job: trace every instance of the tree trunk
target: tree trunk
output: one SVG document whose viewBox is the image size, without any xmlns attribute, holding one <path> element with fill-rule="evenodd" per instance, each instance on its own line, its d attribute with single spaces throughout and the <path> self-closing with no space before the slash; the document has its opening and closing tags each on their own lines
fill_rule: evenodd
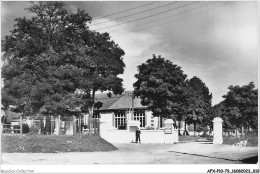
<svg viewBox="0 0 260 174">
<path fill-rule="evenodd" d="M 187 124 L 185 120 L 184 121 L 184 131 L 183 135 L 188 135 L 187 129 L 186 128 L 186 124 Z"/>
<path fill-rule="evenodd" d="M 245 136 L 246 139 L 249 134 L 249 130 L 250 132 L 249 126 L 247 126 Z"/>
<path fill-rule="evenodd" d="M 181 135 L 180 132 L 180 121 L 178 121 L 178 134 Z"/>
<path fill-rule="evenodd" d="M 95 92 L 93 89 L 92 98 L 91 96 L 92 102 L 91 100 L 89 107 L 88 105 L 89 119 L 88 118 L 89 125 L 89 131 L 92 135 L 93 121 L 94 106 Z"/>
<path fill-rule="evenodd" d="M 159 131 L 160 127 L 160 115 L 158 118 L 158 128 L 157 128 Z"/>
<path fill-rule="evenodd" d="M 196 123 L 194 123 L 194 138 L 196 135 Z"/>
<path fill-rule="evenodd" d="M 244 136 L 244 127 L 242 123 L 242 127 L 241 130 L 242 128 L 241 133 L 241 138 L 245 137 Z"/>
<path fill-rule="evenodd" d="M 184 135 L 186 135 L 186 130 L 187 132 L 186 127 L 186 121 L 184 121 Z"/>
<path fill-rule="evenodd" d="M 81 114 L 78 119 L 79 119 L 79 134 L 80 136 L 82 132 L 81 127 Z"/>
<path fill-rule="evenodd" d="M 90 104 L 92 105 L 88 107 L 89 117 L 88 121 L 89 125 L 89 132 L 92 133 L 93 123 L 93 104 Z"/>
</svg>

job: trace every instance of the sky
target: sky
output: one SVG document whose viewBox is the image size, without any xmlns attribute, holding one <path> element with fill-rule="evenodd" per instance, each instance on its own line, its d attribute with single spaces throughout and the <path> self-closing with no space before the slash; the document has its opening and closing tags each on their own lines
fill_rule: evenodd
<svg viewBox="0 0 260 174">
<path fill-rule="evenodd" d="M 125 1 L 64 1 L 66 9 L 72 12 L 76 12 L 78 8 L 87 12 L 94 19 L 89 27 L 93 30 L 100 32 L 108 32 L 113 40 L 125 51 L 124 60 L 126 67 L 124 73 L 119 77 L 123 78 L 123 83 L 125 90 L 133 90 L 133 83 L 137 80 L 133 77 L 137 72 L 137 66 L 146 62 L 146 60 L 152 58 L 152 54 L 159 55 L 180 66 L 189 79 L 196 75 L 205 83 L 213 95 L 212 104 L 214 105 L 223 100 L 222 96 L 226 94 L 230 85 L 237 85 L 241 86 L 253 81 L 258 88 L 258 26 L 258 6 L 257 1 L 178 1 L 133 1 L 129 2 Z M 31 17 L 24 9 L 29 6 L 29 2 L 2 1 L 1 6 L 1 37 L 9 35 L 9 31 L 13 28 L 15 18 L 24 16 Z"/>
</svg>

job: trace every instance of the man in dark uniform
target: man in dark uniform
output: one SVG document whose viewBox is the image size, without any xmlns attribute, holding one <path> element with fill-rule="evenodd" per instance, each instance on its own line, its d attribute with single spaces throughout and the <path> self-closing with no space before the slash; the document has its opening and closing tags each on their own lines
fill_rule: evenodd
<svg viewBox="0 0 260 174">
<path fill-rule="evenodd" d="M 6 123 L 6 118 L 4 114 L 1 118 L 1 123 L 4 124 Z"/>
<path fill-rule="evenodd" d="M 140 136 L 141 132 L 139 127 L 136 131 L 136 142 L 137 144 L 139 140 L 140 145 L 141 143 Z"/>
</svg>

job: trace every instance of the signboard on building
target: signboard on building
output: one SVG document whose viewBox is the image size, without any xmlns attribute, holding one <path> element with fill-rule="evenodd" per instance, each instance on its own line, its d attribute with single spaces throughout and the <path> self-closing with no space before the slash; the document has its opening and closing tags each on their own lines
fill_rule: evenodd
<svg viewBox="0 0 260 174">
<path fill-rule="evenodd" d="M 165 124 L 165 134 L 172 134 L 172 124 Z"/>
</svg>

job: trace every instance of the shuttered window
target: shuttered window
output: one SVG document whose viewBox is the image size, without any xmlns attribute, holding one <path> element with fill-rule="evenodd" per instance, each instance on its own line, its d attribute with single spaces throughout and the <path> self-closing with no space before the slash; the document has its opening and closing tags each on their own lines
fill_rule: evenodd
<svg viewBox="0 0 260 174">
<path fill-rule="evenodd" d="M 114 126 L 117 128 L 121 127 L 119 126 L 124 126 L 126 121 L 126 116 L 125 111 L 116 111 L 118 112 L 114 112 Z"/>
<path fill-rule="evenodd" d="M 115 114 L 113 112 L 112 117 L 112 126 L 115 126 Z"/>
<path fill-rule="evenodd" d="M 143 110 L 136 110 L 138 111 L 134 111 L 134 120 L 140 121 L 140 127 L 143 128 L 145 127 L 145 111 Z"/>
</svg>

